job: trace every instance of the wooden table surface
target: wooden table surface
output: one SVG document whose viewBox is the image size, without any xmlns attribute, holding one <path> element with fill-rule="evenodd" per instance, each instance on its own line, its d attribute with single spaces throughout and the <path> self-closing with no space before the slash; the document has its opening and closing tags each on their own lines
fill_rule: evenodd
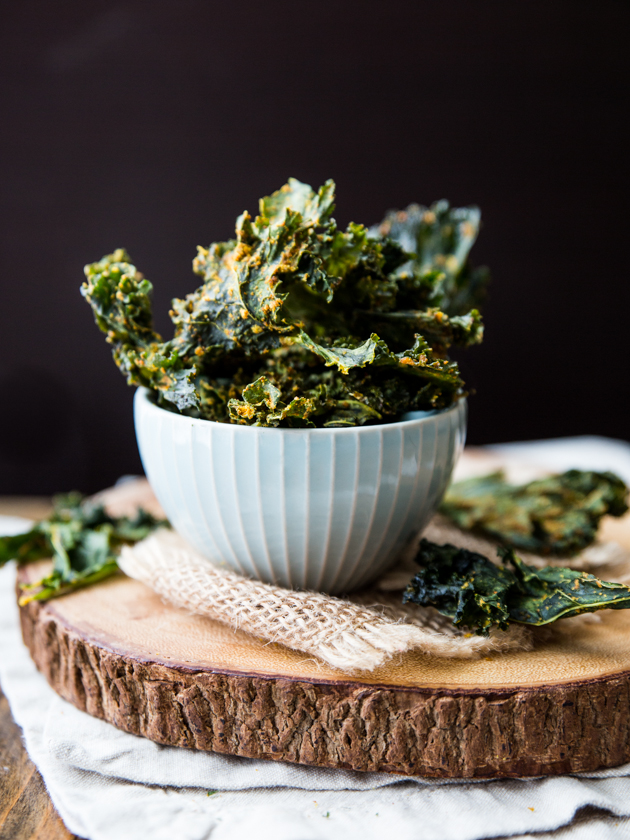
<svg viewBox="0 0 630 840">
<path fill-rule="evenodd" d="M 75 836 L 68 832 L 50 800 L 41 776 L 28 756 L 22 742 L 21 731 L 13 719 L 8 702 L 0 687 L 0 840 L 72 840 Z M 43 518 L 51 511 L 50 499 L 37 497 L 0 497 L 0 515 Z"/>
<path fill-rule="evenodd" d="M 21 731 L 13 719 L 8 702 L 0 689 L 0 840 L 73 840 L 74 836 L 68 832 L 50 800 L 41 776 L 28 756 L 22 743 Z"/>
</svg>

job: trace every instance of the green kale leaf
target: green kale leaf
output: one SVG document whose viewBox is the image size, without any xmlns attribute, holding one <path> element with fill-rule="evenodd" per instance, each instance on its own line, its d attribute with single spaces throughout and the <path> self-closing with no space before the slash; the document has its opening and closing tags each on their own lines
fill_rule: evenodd
<svg viewBox="0 0 630 840">
<path fill-rule="evenodd" d="M 167 522 L 158 520 L 140 508 L 133 518 L 109 516 L 102 505 L 82 498 L 80 494 L 75 493 L 55 498 L 54 511 L 50 518 L 39 522 L 29 531 L 23 534 L 0 538 L 0 564 L 12 559 L 22 563 L 53 557 L 53 571 L 41 580 L 22 587 L 24 593 L 20 599 L 21 606 L 35 600 L 45 600 L 104 579 L 117 571 L 117 556 L 122 545 L 132 544 L 143 539 L 158 527 L 167 526 Z"/>
<path fill-rule="evenodd" d="M 409 309 L 423 308 L 427 305 L 438 306 L 450 315 L 462 315 L 479 306 L 485 298 L 489 275 L 486 268 L 472 269 L 469 262 L 469 253 L 479 233 L 481 213 L 477 207 L 451 208 L 447 201 L 442 200 L 429 207 L 413 204 L 403 211 L 390 211 L 380 225 L 371 230 L 374 236 L 388 237 L 399 245 L 411 258 L 397 269 L 396 277 L 401 286 L 401 298 L 406 297 Z"/>
<path fill-rule="evenodd" d="M 530 482 L 518 487 L 507 483 L 502 472 L 460 482 L 450 486 L 440 510 L 462 529 L 476 532 L 520 550 L 545 555 L 572 556 L 591 544 L 595 539 L 600 520 L 604 515 L 621 516 L 628 510 L 627 499 L 628 489 L 623 481 L 613 473 L 571 470 L 562 474 Z"/>
<path fill-rule="evenodd" d="M 193 383 L 195 366 L 187 367 L 177 352 L 154 331 L 150 297 L 153 286 L 135 268 L 122 248 L 96 262 L 85 267 L 86 280 L 80 291 L 92 307 L 97 324 L 106 335 L 108 343 L 112 344 L 114 359 L 119 367 L 126 375 L 129 384 L 142 385 L 159 391 L 165 399 L 175 404 L 179 410 L 197 406 L 198 400 Z"/>
<path fill-rule="evenodd" d="M 456 626 L 465 626 L 475 630 L 477 634 L 486 635 L 493 625 L 505 630 L 511 621 L 536 626 L 546 625 L 558 619 L 604 609 L 630 609 L 630 588 L 622 584 L 602 581 L 587 573 L 559 567 L 534 568 L 524 563 L 511 549 L 499 546 L 498 553 L 504 565 L 498 566 L 482 555 L 448 544 L 441 546 L 422 539 L 416 560 L 421 567 L 404 592 L 403 602 L 435 607 L 441 613 L 451 618 Z"/>
</svg>

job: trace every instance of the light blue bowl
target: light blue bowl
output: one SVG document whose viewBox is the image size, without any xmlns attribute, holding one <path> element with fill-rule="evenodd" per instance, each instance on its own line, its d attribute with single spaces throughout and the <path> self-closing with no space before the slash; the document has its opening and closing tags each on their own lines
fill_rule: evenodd
<svg viewBox="0 0 630 840">
<path fill-rule="evenodd" d="M 403 548 L 424 528 L 442 498 L 465 441 L 466 404 L 463 399 L 445 411 L 409 413 L 401 422 L 372 426 L 325 429 L 275 429 L 218 423 L 179 415 L 155 406 L 146 389 L 138 389 L 135 399 L 135 426 L 141 457 L 150 484 L 175 529 L 208 558 L 253 578 L 287 587 L 341 593 L 367 585 L 383 574 L 395 561 Z"/>
</svg>

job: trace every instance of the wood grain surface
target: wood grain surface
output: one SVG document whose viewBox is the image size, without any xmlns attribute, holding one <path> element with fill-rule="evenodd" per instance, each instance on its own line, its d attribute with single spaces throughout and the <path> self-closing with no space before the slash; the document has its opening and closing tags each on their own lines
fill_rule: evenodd
<svg viewBox="0 0 630 840">
<path fill-rule="evenodd" d="M 34 765 L 29 758 L 23 745 L 20 730 L 12 717 L 8 702 L 0 689 L 0 840 L 72 840 L 76 836 L 68 832 L 51 802 L 41 777 Z"/>
<path fill-rule="evenodd" d="M 0 840 L 72 840 L 76 836 L 68 832 L 53 806 L 42 779 L 23 746 L 21 731 L 13 719 L 8 702 L 0 687 Z M 50 499 L 43 497 L 0 497 L 0 515 L 42 518 L 48 515 L 52 509 Z"/>
<path fill-rule="evenodd" d="M 575 772 L 615 766 L 630 760 L 630 611 L 605 611 L 593 620 L 570 619 L 540 633 L 533 651 L 505 653 L 473 661 L 440 659 L 412 651 L 361 677 L 349 677 L 302 654 L 168 606 L 146 586 L 120 575 L 102 584 L 43 604 L 33 603 L 21 610 L 23 635 L 35 661 L 55 690 L 74 705 L 127 731 L 166 744 L 230 754 L 322 766 L 448 778 L 495 778 Z M 603 526 L 620 541 L 630 545 L 630 518 Z M 44 565 L 31 564 L 21 569 L 22 580 L 31 582 L 45 571 Z M 138 487 L 146 499 L 147 487 Z"/>
</svg>

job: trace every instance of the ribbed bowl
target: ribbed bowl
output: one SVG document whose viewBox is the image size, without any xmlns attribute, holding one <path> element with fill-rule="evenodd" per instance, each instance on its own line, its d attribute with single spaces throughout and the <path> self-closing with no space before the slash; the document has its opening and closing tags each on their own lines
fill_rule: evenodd
<svg viewBox="0 0 630 840">
<path fill-rule="evenodd" d="M 219 423 L 187 417 L 156 407 L 146 389 L 138 389 L 135 399 L 135 426 L 141 457 L 150 484 L 175 529 L 204 555 L 250 577 L 287 587 L 311 589 L 333 593 L 346 592 L 372 582 L 387 570 L 407 543 L 423 529 L 442 498 L 465 439 L 466 405 L 464 400 L 441 412 L 416 412 L 401 422 L 372 426 L 329 429 L 273 429 Z"/>
</svg>

